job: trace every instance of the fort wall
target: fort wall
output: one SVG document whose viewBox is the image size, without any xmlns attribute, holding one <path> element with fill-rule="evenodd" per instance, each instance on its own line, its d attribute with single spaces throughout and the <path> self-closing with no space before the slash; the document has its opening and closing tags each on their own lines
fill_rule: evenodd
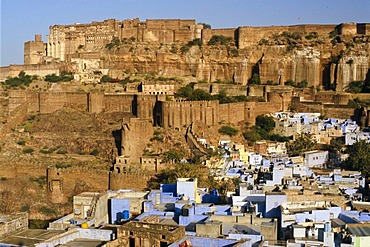
<svg viewBox="0 0 370 247">
<path fill-rule="evenodd" d="M 357 26 L 357 33 L 359 34 L 366 35 L 370 35 L 370 24 L 368 23 L 358 23 Z"/>
<path fill-rule="evenodd" d="M 215 125 L 218 120 L 218 108 L 219 102 L 216 100 L 212 101 L 161 101 L 161 123 L 160 125 L 164 127 L 170 127 L 177 128 L 190 125 L 193 121 L 200 121 L 207 125 Z"/>
<path fill-rule="evenodd" d="M 338 28 L 339 34 L 346 35 L 353 35 L 357 34 L 357 24 L 355 23 L 341 23 Z"/>
<path fill-rule="evenodd" d="M 232 40 L 236 41 L 237 28 L 226 28 L 222 29 L 203 29 L 201 33 L 202 35 L 202 42 L 203 44 L 207 44 L 214 35 L 221 35 L 223 36 L 232 38 Z"/>
<path fill-rule="evenodd" d="M 64 108 L 68 108 L 86 111 L 88 110 L 88 94 L 84 93 L 78 93 L 58 92 L 50 92 L 46 93 L 39 93 L 39 113 L 51 113 L 57 110 Z"/>
<path fill-rule="evenodd" d="M 134 95 L 116 94 L 104 94 L 104 104 L 102 110 L 105 112 L 119 112 L 132 113 L 133 111 L 133 105 Z"/>
<path fill-rule="evenodd" d="M 211 94 L 219 94 L 220 92 L 224 92 L 229 96 L 238 96 L 242 95 L 246 96 L 247 94 L 247 87 L 244 85 L 223 84 L 213 83 L 212 84 L 206 83 L 199 83 L 194 86 L 194 89 L 200 89 L 205 91 Z"/>
<path fill-rule="evenodd" d="M 129 121 L 122 124 L 121 133 L 121 155 L 130 158 L 131 162 L 135 163 L 139 163 L 144 149 L 146 148 L 147 143 L 149 143 L 154 131 L 153 124 L 152 120 L 135 118 L 130 118 Z"/>
<path fill-rule="evenodd" d="M 251 45 L 259 44 L 258 43 L 262 38 L 266 39 L 270 38 L 276 33 L 281 33 L 285 31 L 293 33 L 294 32 L 305 33 L 316 32 L 320 35 L 326 35 L 334 29 L 337 25 L 295 25 L 293 26 L 279 26 L 259 27 L 255 27 L 249 26 L 239 27 L 238 36 L 238 43 L 239 49 L 245 48 Z"/>
<path fill-rule="evenodd" d="M 109 189 L 112 190 L 126 189 L 128 188 L 141 191 L 146 189 L 147 187 L 147 183 L 152 176 L 151 175 L 139 174 L 124 174 L 120 173 L 112 172 L 110 173 L 109 174 Z M 140 181 L 140 183 L 137 182 Z"/>
<path fill-rule="evenodd" d="M 27 64 L 23 65 L 12 65 L 1 67 L 0 68 L 0 81 L 5 80 L 9 77 L 14 77 L 18 76 L 19 72 L 22 71 L 29 75 L 37 75 L 43 77 L 48 74 L 50 74 L 54 73 L 58 75 L 59 73 L 60 64 Z"/>
<path fill-rule="evenodd" d="M 87 167 L 69 167 L 63 168 L 49 167 L 47 170 L 47 189 L 51 199 L 55 200 L 55 202 L 62 202 L 66 201 L 67 197 L 73 195 L 80 193 L 87 190 L 96 191 L 105 191 L 108 189 L 109 181 L 109 172 L 105 170 L 101 169 L 94 169 Z M 82 173 L 85 176 L 81 176 Z"/>
</svg>

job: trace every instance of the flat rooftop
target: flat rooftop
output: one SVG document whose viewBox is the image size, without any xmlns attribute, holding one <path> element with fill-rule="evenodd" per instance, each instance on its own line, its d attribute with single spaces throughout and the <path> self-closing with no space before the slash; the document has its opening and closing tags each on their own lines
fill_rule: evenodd
<svg viewBox="0 0 370 247">
<path fill-rule="evenodd" d="M 33 246 L 38 243 L 43 242 L 55 236 L 65 232 L 66 231 L 55 230 L 33 229 L 28 229 L 16 233 L 9 236 L 0 240 L 0 243 L 4 243 L 13 245 L 26 246 Z"/>
</svg>

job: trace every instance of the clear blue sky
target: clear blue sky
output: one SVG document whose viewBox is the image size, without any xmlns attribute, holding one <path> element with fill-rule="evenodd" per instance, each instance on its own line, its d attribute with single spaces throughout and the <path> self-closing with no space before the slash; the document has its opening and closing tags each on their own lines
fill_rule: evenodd
<svg viewBox="0 0 370 247">
<path fill-rule="evenodd" d="M 212 28 L 247 26 L 287 25 L 302 24 L 338 24 L 344 22 L 370 22 L 370 0 L 237 0 L 48 0 L 1 0 L 0 11 L 1 16 L 0 25 L 1 32 L 0 47 L 0 66 L 23 63 L 23 43 L 34 39 L 34 34 L 41 34 L 45 42 L 49 26 L 57 24 L 89 23 L 93 21 L 102 21 L 106 19 L 113 18 L 120 20 L 137 17 L 143 20 L 156 18 L 167 19 L 175 18 L 184 19 L 196 19 L 196 22 L 203 22 L 211 24 Z"/>
</svg>

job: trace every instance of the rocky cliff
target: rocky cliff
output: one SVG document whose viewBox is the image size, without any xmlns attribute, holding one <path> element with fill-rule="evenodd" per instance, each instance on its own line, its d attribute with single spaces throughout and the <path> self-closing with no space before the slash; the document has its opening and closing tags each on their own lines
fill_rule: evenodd
<svg viewBox="0 0 370 247">
<path fill-rule="evenodd" d="M 350 34 L 339 34 L 339 27 L 332 26 L 321 29 L 317 26 L 317 31 L 313 28 L 302 29 L 287 27 L 270 27 L 269 32 L 256 29 L 255 39 L 245 37 L 248 41 L 243 42 L 242 38 L 234 36 L 226 39 L 221 29 L 219 35 L 217 29 L 213 30 L 213 37 L 224 37 L 215 41 L 202 39 L 202 44 L 191 41 L 187 43 L 181 42 L 167 44 L 152 42 L 122 41 L 109 48 L 96 46 L 93 52 L 82 49 L 77 53 L 72 54 L 67 57 L 73 64 L 76 71 L 82 71 L 104 69 L 113 77 L 122 77 L 122 72 L 139 73 L 155 73 L 160 76 L 177 77 L 189 76 L 198 81 L 212 82 L 217 80 L 222 81 L 231 81 L 244 85 L 248 84 L 254 75 L 258 75 L 262 84 L 275 84 L 284 85 L 288 81 L 298 83 L 306 80 L 306 86 L 327 89 L 336 89 L 336 91 L 345 91 L 347 85 L 352 81 L 364 81 L 369 75 L 370 50 L 369 36 L 355 32 Z M 239 34 L 243 33 L 239 29 Z"/>
</svg>

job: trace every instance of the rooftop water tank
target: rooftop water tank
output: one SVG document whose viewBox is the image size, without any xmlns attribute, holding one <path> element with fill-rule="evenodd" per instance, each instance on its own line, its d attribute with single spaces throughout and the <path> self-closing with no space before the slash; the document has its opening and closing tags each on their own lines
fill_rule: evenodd
<svg viewBox="0 0 370 247">
<path fill-rule="evenodd" d="M 129 213 L 129 211 L 127 210 L 123 210 L 122 214 L 123 212 L 122 219 L 124 220 L 128 220 L 130 218 Z"/>
</svg>

